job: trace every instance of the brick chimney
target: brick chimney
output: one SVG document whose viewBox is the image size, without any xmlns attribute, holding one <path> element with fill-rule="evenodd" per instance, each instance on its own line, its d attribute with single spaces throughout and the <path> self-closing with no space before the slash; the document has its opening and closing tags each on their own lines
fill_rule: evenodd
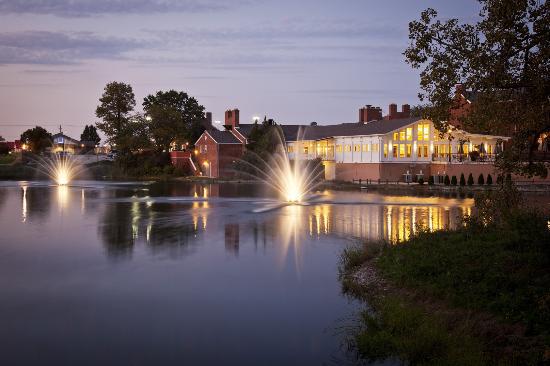
<svg viewBox="0 0 550 366">
<path fill-rule="evenodd" d="M 382 111 L 380 107 L 375 107 L 371 105 L 366 105 L 366 106 L 359 109 L 359 122 L 364 123 L 365 123 L 376 120 L 381 120 L 382 118 Z"/>
<path fill-rule="evenodd" d="M 403 104 L 402 107 L 402 118 L 409 118 L 410 116 L 410 105 L 408 104 Z"/>
<path fill-rule="evenodd" d="M 202 124 L 205 129 L 208 130 L 212 129 L 212 113 L 210 112 L 205 112 L 205 119 L 204 119 Z"/>
<path fill-rule="evenodd" d="M 235 128 L 239 126 L 239 111 L 238 109 L 235 109 L 231 110 L 226 110 L 225 115 L 225 124 L 226 128 L 231 129 Z"/>
<path fill-rule="evenodd" d="M 398 118 L 397 115 L 397 104 L 393 103 L 389 105 L 389 112 L 388 116 L 390 120 Z"/>
</svg>

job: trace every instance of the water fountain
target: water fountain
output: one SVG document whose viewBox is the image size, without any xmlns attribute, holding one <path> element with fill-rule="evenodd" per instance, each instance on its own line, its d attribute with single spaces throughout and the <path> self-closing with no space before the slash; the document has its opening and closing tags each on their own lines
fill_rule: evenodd
<svg viewBox="0 0 550 366">
<path fill-rule="evenodd" d="M 301 154 L 296 154 L 296 158 L 291 160 L 287 152 L 287 147 L 282 136 L 282 132 L 277 130 L 276 136 L 277 142 L 275 150 L 268 159 L 264 159 L 257 155 L 255 156 L 259 163 L 255 164 L 245 161 L 241 161 L 252 169 L 253 173 L 244 173 L 255 180 L 259 180 L 272 188 L 279 193 L 280 199 L 286 204 L 299 204 L 309 197 L 308 196 L 320 183 L 320 178 L 323 174 L 323 170 L 313 161 L 306 159 Z"/>
<path fill-rule="evenodd" d="M 58 185 L 63 186 L 68 185 L 82 170 L 82 165 L 74 158 L 69 155 L 61 155 L 55 154 L 49 158 L 42 158 L 37 161 L 39 171 L 44 173 Z"/>
</svg>

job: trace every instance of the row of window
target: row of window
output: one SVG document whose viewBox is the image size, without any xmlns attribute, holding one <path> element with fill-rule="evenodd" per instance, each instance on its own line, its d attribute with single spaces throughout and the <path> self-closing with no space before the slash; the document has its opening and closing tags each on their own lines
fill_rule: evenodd
<svg viewBox="0 0 550 366">
<path fill-rule="evenodd" d="M 413 141 L 413 127 L 409 127 L 407 128 L 393 133 L 393 141 Z M 430 123 L 423 123 L 417 125 L 417 141 L 429 141 L 430 137 L 429 138 L 430 130 Z"/>
<path fill-rule="evenodd" d="M 412 155 L 412 144 L 394 144 L 391 149 L 393 158 L 410 158 Z M 417 146 L 416 154 L 419 159 L 423 157 L 427 159 L 429 151 L 429 146 L 426 144 L 422 144 Z M 388 157 L 388 145 L 384 144 L 383 156 L 386 158 Z"/>
<path fill-rule="evenodd" d="M 379 150 L 379 144 L 375 143 L 371 144 L 362 144 L 364 145 L 356 144 L 352 145 L 348 144 L 344 145 L 336 145 L 336 152 L 337 152 L 341 153 L 344 149 L 345 152 L 351 152 L 353 146 L 353 151 L 356 152 L 378 152 Z"/>
</svg>

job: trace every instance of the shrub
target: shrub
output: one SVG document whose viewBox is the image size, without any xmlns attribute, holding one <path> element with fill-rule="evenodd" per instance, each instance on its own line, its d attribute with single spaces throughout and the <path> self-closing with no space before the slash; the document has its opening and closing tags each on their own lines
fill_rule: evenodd
<svg viewBox="0 0 550 366">
<path fill-rule="evenodd" d="M 488 185 L 492 185 L 492 183 L 493 183 L 491 174 L 489 174 L 487 178 L 486 184 Z"/>
<path fill-rule="evenodd" d="M 465 186 L 466 184 L 466 182 L 465 177 L 463 173 L 461 173 L 460 178 L 460 183 L 459 181 L 460 186 Z"/>
<path fill-rule="evenodd" d="M 468 178 L 467 182 L 468 186 L 472 186 L 474 184 L 474 180 L 472 174 L 470 173 L 468 177 Z"/>
<path fill-rule="evenodd" d="M 502 174 L 499 174 L 497 177 L 497 181 L 496 181 L 498 185 L 501 185 L 503 183 L 504 179 Z"/>
<path fill-rule="evenodd" d="M 421 176 L 418 180 L 418 184 L 421 185 L 425 184 L 424 183 L 424 180 Z"/>
<path fill-rule="evenodd" d="M 430 185 L 434 185 L 434 177 L 431 175 L 430 175 L 428 180 L 428 184 Z"/>
<path fill-rule="evenodd" d="M 480 174 L 478 178 L 478 185 L 484 185 L 485 183 L 483 174 Z"/>
<path fill-rule="evenodd" d="M 450 186 L 450 180 L 448 175 L 445 175 L 444 182 L 444 184 L 448 186 L 449 184 Z"/>
<path fill-rule="evenodd" d="M 457 184 L 457 179 L 455 175 L 453 175 L 451 181 L 451 185 L 456 186 Z"/>
</svg>

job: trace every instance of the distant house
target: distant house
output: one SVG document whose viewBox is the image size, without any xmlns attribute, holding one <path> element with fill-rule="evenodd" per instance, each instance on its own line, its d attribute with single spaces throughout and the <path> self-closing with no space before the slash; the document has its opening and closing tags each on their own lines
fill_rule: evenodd
<svg viewBox="0 0 550 366">
<path fill-rule="evenodd" d="M 50 152 L 54 153 L 65 152 L 71 154 L 78 154 L 85 146 L 83 143 L 62 133 L 58 133 L 52 136 L 53 144 Z"/>
<path fill-rule="evenodd" d="M 23 145 L 20 140 L 15 140 L 13 141 L 8 141 L 0 142 L 1 145 L 5 145 L 8 151 L 13 152 L 20 152 L 22 149 Z"/>
</svg>

